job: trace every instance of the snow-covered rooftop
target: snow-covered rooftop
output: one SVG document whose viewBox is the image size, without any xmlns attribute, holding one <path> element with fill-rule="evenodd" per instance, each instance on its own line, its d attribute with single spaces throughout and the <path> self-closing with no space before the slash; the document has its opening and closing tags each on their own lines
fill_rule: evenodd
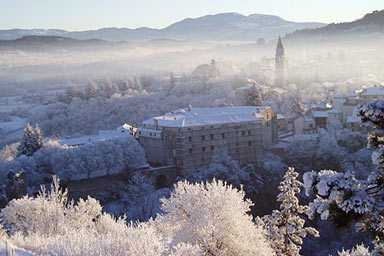
<svg viewBox="0 0 384 256">
<path fill-rule="evenodd" d="M 253 106 L 235 106 L 231 107 L 223 107 L 201 108 L 192 108 L 189 110 L 188 108 L 184 108 L 156 117 L 147 120 L 143 122 L 143 126 L 155 126 L 155 119 L 159 126 L 166 127 L 187 127 L 209 125 L 216 124 L 235 123 L 259 120 L 263 120 L 263 115 L 257 112 L 268 108 L 264 106 L 257 107 Z"/>
<path fill-rule="evenodd" d="M 347 117 L 347 121 L 345 122 L 350 123 L 359 123 L 361 119 L 359 117 L 349 116 Z"/>
<path fill-rule="evenodd" d="M 286 91 L 282 89 L 278 88 L 274 88 L 273 90 L 272 88 L 272 91 L 279 94 L 283 94 L 287 92 Z"/>
<path fill-rule="evenodd" d="M 356 97 L 360 96 L 356 93 L 347 93 L 346 92 L 345 97 L 350 98 Z"/>
<path fill-rule="evenodd" d="M 235 90 L 239 91 L 246 90 L 250 90 L 248 89 L 252 88 L 253 85 L 252 84 L 248 84 L 243 86 L 242 86 L 235 89 Z"/>
<path fill-rule="evenodd" d="M 326 111 L 314 111 L 313 113 L 313 117 L 318 118 L 324 118 L 328 117 L 328 112 Z"/>
<path fill-rule="evenodd" d="M 371 88 L 367 88 L 362 94 L 364 96 L 384 96 L 384 89 L 381 87 L 369 87 Z"/>
<path fill-rule="evenodd" d="M 344 112 L 339 108 L 334 108 L 330 110 L 327 112 L 333 114 L 339 114 Z"/>
<path fill-rule="evenodd" d="M 257 88 L 255 89 L 261 90 L 265 88 L 269 88 L 267 86 L 259 84 L 247 84 L 245 85 L 244 85 L 235 89 L 235 90 L 239 91 L 248 90 L 252 88 L 254 86 Z"/>
<path fill-rule="evenodd" d="M 110 140 L 124 136 L 128 135 L 132 136 L 133 134 L 133 127 L 129 125 L 125 124 L 115 129 L 117 130 L 100 130 L 98 135 L 94 135 L 78 137 L 75 138 L 61 139 L 58 141 L 61 145 L 74 146 L 79 145 L 83 145 L 88 143 L 101 141 Z"/>
</svg>

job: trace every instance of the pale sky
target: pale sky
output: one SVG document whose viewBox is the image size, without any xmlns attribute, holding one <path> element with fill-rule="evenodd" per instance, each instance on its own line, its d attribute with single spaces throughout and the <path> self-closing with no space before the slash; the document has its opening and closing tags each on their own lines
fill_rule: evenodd
<svg viewBox="0 0 384 256">
<path fill-rule="evenodd" d="M 23 29 L 40 28 L 46 29 L 50 28 L 70 30 L 86 30 L 107 27 L 123 27 L 132 28 L 143 27 L 162 28 L 188 17 L 192 18 L 212 14 L 227 12 L 236 12 L 246 15 L 255 13 L 276 15 L 291 21 L 314 21 L 328 23 L 334 22 L 351 21 L 361 17 L 368 12 L 384 9 L 384 0 L 187 0 L 57 0 L 0 0 L 0 29 L 25 28 Z"/>
</svg>

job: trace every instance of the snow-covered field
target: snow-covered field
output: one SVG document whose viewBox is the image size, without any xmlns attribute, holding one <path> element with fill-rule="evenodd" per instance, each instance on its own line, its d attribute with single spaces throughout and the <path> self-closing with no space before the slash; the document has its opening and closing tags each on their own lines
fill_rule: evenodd
<svg viewBox="0 0 384 256">
<path fill-rule="evenodd" d="M 30 109 L 33 105 L 34 104 L 26 103 L 25 103 L 21 96 L 12 96 L 10 97 L 4 97 L 0 98 L 0 112 L 4 112 L 9 113 L 16 110 L 20 108 L 25 109 Z"/>
</svg>

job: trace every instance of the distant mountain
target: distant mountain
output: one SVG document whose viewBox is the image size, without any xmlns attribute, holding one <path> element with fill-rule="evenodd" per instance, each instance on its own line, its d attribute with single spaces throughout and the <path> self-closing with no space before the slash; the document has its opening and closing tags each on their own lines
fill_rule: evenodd
<svg viewBox="0 0 384 256">
<path fill-rule="evenodd" d="M 68 37 L 76 39 L 99 39 L 115 41 L 127 40 L 130 41 L 146 41 L 156 39 L 189 40 L 251 40 L 255 41 L 261 37 L 268 39 L 287 34 L 299 29 L 321 27 L 325 25 L 321 23 L 303 23 L 288 21 L 276 16 L 269 15 L 255 14 L 247 16 L 235 13 L 223 13 L 215 15 L 209 15 L 197 18 L 188 18 L 173 24 L 163 29 L 153 29 L 144 27 L 135 29 L 121 28 L 105 28 L 97 30 L 71 32 L 63 30 L 47 29 L 49 30 L 40 29 L 24 30 L 20 29 L 4 30 L 0 30 L 0 40 L 13 40 L 28 35 L 38 35 Z"/>
<path fill-rule="evenodd" d="M 49 36 L 34 35 L 30 36 L 24 36 L 20 38 L 13 40 L 0 40 L 0 49 L 8 48 L 15 49 L 41 50 L 60 50 L 81 48 L 86 47 L 86 48 L 111 46 L 124 44 L 129 45 L 127 42 L 111 42 L 99 39 L 95 39 L 81 40 L 64 37 L 54 36 Z"/>
<path fill-rule="evenodd" d="M 333 23 L 323 27 L 312 29 L 305 29 L 296 31 L 286 36 L 287 39 L 315 39 L 338 38 L 359 38 L 363 35 L 371 37 L 384 37 L 384 10 L 380 11 L 375 11 L 371 13 L 367 14 L 362 18 L 352 22 L 336 23 L 338 24 Z"/>
</svg>

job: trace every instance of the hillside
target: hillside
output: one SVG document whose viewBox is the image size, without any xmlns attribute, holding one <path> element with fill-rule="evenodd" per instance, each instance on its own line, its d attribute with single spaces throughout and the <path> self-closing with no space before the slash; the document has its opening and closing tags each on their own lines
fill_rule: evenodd
<svg viewBox="0 0 384 256">
<path fill-rule="evenodd" d="M 288 21 L 277 16 L 257 14 L 246 16 L 236 13 L 220 13 L 222 14 L 211 15 L 195 18 L 188 18 L 162 29 L 154 29 L 144 27 L 135 29 L 123 28 L 104 28 L 96 30 L 82 31 L 74 31 L 72 32 L 63 30 L 51 29 L 46 30 L 42 29 L 22 30 L 23 29 L 4 30 L 0 30 L 0 40 L 12 40 L 31 35 L 67 37 L 77 39 L 85 40 L 94 38 L 113 41 L 119 41 L 123 40 L 132 41 L 145 41 L 162 38 L 177 40 L 250 40 L 254 41 L 261 37 L 268 38 L 275 38 L 279 35 L 284 35 L 299 29 L 320 27 L 326 25 L 321 23 L 303 23 Z"/>
<path fill-rule="evenodd" d="M 371 13 L 367 14 L 362 18 L 351 22 L 337 23 L 338 24 L 333 23 L 323 27 L 311 29 L 305 29 L 296 31 L 286 36 L 287 39 L 324 39 L 328 37 L 336 38 L 340 38 L 344 37 L 353 38 L 361 37 L 363 35 L 371 37 L 384 37 L 384 10 L 380 11 L 375 11 Z"/>
<path fill-rule="evenodd" d="M 0 40 L 0 49 L 10 49 L 33 50 L 66 50 L 70 49 L 72 50 L 79 49 L 101 47 L 119 45 L 123 44 L 128 45 L 128 42 L 111 42 L 99 39 L 93 39 L 81 40 L 58 36 L 49 36 L 33 35 L 28 36 L 24 36 L 20 38 L 12 40 Z"/>
</svg>

